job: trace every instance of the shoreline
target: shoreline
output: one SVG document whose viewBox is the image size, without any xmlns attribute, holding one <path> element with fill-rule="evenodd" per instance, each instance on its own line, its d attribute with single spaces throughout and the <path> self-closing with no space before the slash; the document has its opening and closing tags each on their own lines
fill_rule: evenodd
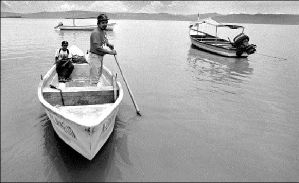
<svg viewBox="0 0 299 183">
<path fill-rule="evenodd" d="M 163 13 L 152 14 L 142 13 L 107 13 L 111 20 L 153 20 L 176 21 L 195 21 L 199 18 L 200 19 L 204 19 L 210 17 L 218 22 L 222 22 L 240 24 L 240 23 L 259 24 L 266 24 L 289 25 L 299 25 L 299 14 L 234 14 L 224 15 L 215 13 L 199 14 L 182 15 L 178 15 Z M 78 11 L 69 11 L 65 12 L 51 12 L 23 13 L 1 12 L 1 18 L 10 18 L 47 19 L 96 19 L 98 12 Z"/>
</svg>

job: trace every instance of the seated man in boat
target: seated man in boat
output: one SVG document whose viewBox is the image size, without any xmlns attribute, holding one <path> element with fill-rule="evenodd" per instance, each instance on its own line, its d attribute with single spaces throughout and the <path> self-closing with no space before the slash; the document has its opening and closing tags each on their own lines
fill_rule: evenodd
<svg viewBox="0 0 299 183">
<path fill-rule="evenodd" d="M 106 30 L 109 18 L 104 14 L 100 14 L 97 18 L 97 23 L 98 27 L 91 33 L 90 38 L 90 44 L 89 61 L 91 68 L 90 72 L 91 76 L 91 84 L 97 84 L 102 74 L 103 64 L 103 58 L 105 54 L 116 55 L 116 50 L 114 50 L 114 46 L 108 42 L 108 40 L 106 34 Z"/>
<path fill-rule="evenodd" d="M 56 71 L 58 75 L 58 81 L 61 82 L 66 82 L 70 80 L 70 76 L 74 68 L 71 58 L 72 58 L 72 54 L 70 52 L 67 48 L 68 46 L 68 42 L 66 41 L 62 41 L 62 48 L 57 49 L 56 54 L 55 52 L 55 57 Z"/>
</svg>

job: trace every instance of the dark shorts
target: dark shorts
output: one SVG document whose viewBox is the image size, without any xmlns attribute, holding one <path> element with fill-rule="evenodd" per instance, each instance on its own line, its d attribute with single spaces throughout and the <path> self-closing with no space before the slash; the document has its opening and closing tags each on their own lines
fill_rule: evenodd
<svg viewBox="0 0 299 183">
<path fill-rule="evenodd" d="M 56 71 L 58 75 L 58 79 L 68 79 L 70 76 L 74 68 L 74 67 L 71 61 L 67 62 L 67 61 L 60 60 L 62 61 L 58 61 L 58 63 L 56 65 Z"/>
</svg>

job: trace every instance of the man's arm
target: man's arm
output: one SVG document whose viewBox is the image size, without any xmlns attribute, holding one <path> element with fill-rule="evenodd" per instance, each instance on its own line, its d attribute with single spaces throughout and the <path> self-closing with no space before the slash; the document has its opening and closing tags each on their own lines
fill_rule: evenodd
<svg viewBox="0 0 299 183">
<path fill-rule="evenodd" d="M 107 41 L 107 46 L 112 50 L 114 50 L 114 45 L 110 43 Z"/>
<path fill-rule="evenodd" d="M 101 52 L 105 54 L 109 54 L 112 52 L 109 50 L 105 49 L 102 47 L 97 43 L 93 43 L 95 47 L 97 52 Z"/>
<path fill-rule="evenodd" d="M 99 44 L 95 43 L 94 44 L 96 45 L 96 49 L 97 51 L 105 53 L 105 54 L 116 55 L 116 50 L 110 50 L 102 48 Z"/>
<path fill-rule="evenodd" d="M 109 47 L 111 50 L 106 49 L 101 46 L 101 41 L 93 32 L 91 35 L 91 40 L 90 40 L 96 49 L 97 52 L 101 52 L 105 54 L 116 55 L 116 51 L 112 49 L 111 48 L 110 46 Z M 108 46 L 108 44 L 106 45 Z M 110 45 L 112 44 L 109 44 Z"/>
</svg>

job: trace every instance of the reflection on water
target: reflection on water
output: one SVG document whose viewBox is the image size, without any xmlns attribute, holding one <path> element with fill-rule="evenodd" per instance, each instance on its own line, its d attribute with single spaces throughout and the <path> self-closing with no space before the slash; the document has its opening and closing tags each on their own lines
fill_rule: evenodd
<svg viewBox="0 0 299 183">
<path fill-rule="evenodd" d="M 59 37 L 62 38 L 64 37 L 64 31 L 61 31 L 56 29 L 54 30 L 57 34 L 58 32 Z"/>
<path fill-rule="evenodd" d="M 75 39 L 79 38 L 83 36 L 90 35 L 91 31 L 86 31 L 80 30 L 76 31 L 64 30 L 53 30 L 62 38 L 64 38 L 64 36 L 68 36 L 68 37 L 72 36 L 73 38 L 74 39 Z"/>
<path fill-rule="evenodd" d="M 144 114 L 141 118 L 136 117 L 134 106 L 126 89 L 122 107 L 119 111 L 114 130 L 107 142 L 92 161 L 87 160 L 62 141 L 56 134 L 37 97 L 37 90 L 41 74 L 45 74 L 53 64 L 54 53 L 61 45 L 61 40 L 68 40 L 70 46 L 75 44 L 85 52 L 89 47 L 90 31 L 56 31 L 52 28 L 59 22 L 54 19 L 3 19 L 1 23 L 1 95 L 1 174 L 1 181 L 30 181 L 53 182 L 76 181 L 196 181 L 259 181 L 272 180 L 277 181 L 298 180 L 298 114 L 296 110 L 298 106 L 298 52 L 294 46 L 298 41 L 298 25 L 270 25 L 248 24 L 248 32 L 263 54 L 289 58 L 287 62 L 268 62 L 269 58 L 255 54 L 245 59 L 228 58 L 212 54 L 191 47 L 187 34 L 189 22 L 179 21 L 119 20 L 119 27 L 112 32 L 106 32 L 114 42 L 131 87 Z M 107 56 L 105 62 L 112 71 L 119 72 L 112 56 Z"/>
<path fill-rule="evenodd" d="M 55 178 L 55 173 L 59 175 L 58 177 L 64 181 L 95 181 L 99 182 L 108 181 L 113 177 L 113 180 L 122 180 L 122 175 L 118 165 L 130 165 L 131 163 L 129 157 L 127 146 L 127 134 L 124 133 L 125 124 L 116 117 L 116 122 L 114 130 L 102 148 L 91 161 L 90 161 L 74 150 L 62 140 L 59 137 L 54 130 L 49 119 L 45 113 L 40 117 L 40 119 L 44 133 L 43 137 L 44 137 L 45 152 L 44 153 L 47 160 L 45 165 L 49 171 L 47 176 L 51 179 Z"/>
<path fill-rule="evenodd" d="M 61 42 L 65 40 L 69 42 L 69 46 L 74 45 L 78 46 L 83 52 L 89 50 L 90 45 L 90 35 L 92 31 L 86 31 L 80 30 L 76 31 L 64 30 L 54 30 L 58 35 L 59 41 Z M 115 34 L 114 31 L 107 31 L 107 36 L 110 42 L 113 42 L 115 38 Z M 58 46 L 60 46 L 59 44 Z"/>
<path fill-rule="evenodd" d="M 253 68 L 251 68 L 247 58 L 231 58 L 219 56 L 208 52 L 197 49 L 196 47 L 192 45 L 189 50 L 187 59 L 188 65 L 192 68 L 191 71 L 196 80 L 205 81 L 216 84 L 221 86 L 228 86 L 239 87 L 238 84 L 246 81 L 253 72 Z"/>
<path fill-rule="evenodd" d="M 84 36 L 88 35 L 89 37 L 92 31 L 76 30 L 77 31 L 64 30 L 54 29 L 54 31 L 58 34 L 60 38 L 64 38 L 64 36 L 71 36 L 69 35 L 73 36 L 74 40 L 83 36 Z M 115 32 L 113 31 L 108 31 L 106 32 L 108 37 L 111 36 L 109 37 L 113 37 L 115 36 Z"/>
</svg>

